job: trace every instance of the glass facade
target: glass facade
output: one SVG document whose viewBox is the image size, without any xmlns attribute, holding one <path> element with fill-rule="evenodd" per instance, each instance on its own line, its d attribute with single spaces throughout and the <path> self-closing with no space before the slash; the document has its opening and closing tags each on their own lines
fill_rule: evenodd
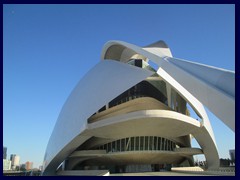
<svg viewBox="0 0 240 180">
<path fill-rule="evenodd" d="M 107 109 L 129 101 L 133 100 L 137 98 L 146 97 L 150 97 L 154 98 L 163 103 L 167 105 L 167 101 L 166 84 L 164 81 L 160 80 L 161 81 L 143 81 L 132 87 L 114 99 L 106 105 L 99 109 L 97 113 L 104 111 Z M 132 60 L 129 60 L 128 64 L 130 64 L 138 67 L 147 69 L 151 71 L 155 71 L 148 63 L 140 59 L 136 59 Z M 156 73 L 152 76 L 158 76 Z M 92 114 L 95 115 L 96 113 Z"/>
<path fill-rule="evenodd" d="M 167 99 L 168 98 L 150 83 L 146 81 L 143 81 L 138 84 L 134 86 L 120 95 L 114 99 L 109 103 L 109 108 L 137 98 L 144 97 L 150 97 L 154 98 L 163 103 L 165 103 Z"/>
<path fill-rule="evenodd" d="M 171 88 L 170 101 L 168 105 L 168 103 L 166 86 L 166 82 L 160 79 L 154 80 L 154 78 L 150 79 L 152 78 L 142 81 L 124 92 L 115 98 L 107 104 L 101 108 L 95 113 L 93 115 L 104 111 L 108 109 L 126 102 L 133 100 L 137 98 L 146 97 L 150 97 L 155 99 L 163 103 L 167 106 L 168 106 L 173 110 L 182 114 L 187 115 L 201 121 L 202 119 L 201 117 L 187 102 L 180 94 L 174 90 L 176 89 Z M 127 63 L 140 68 L 148 69 L 148 70 L 156 72 L 151 66 L 146 62 L 140 59 L 130 59 Z M 157 76 L 159 76 L 155 73 L 152 77 Z M 193 115 L 191 114 L 195 115 L 196 116 L 191 116 Z M 190 112 L 193 112 L 192 114 Z"/>
<path fill-rule="evenodd" d="M 102 150 L 106 150 L 107 153 L 111 152 L 115 152 L 134 151 L 174 151 L 175 147 L 176 149 L 176 145 L 174 142 L 162 137 L 150 136 L 139 136 L 135 137 L 130 137 L 117 140 L 97 147 L 96 149 Z"/>
<path fill-rule="evenodd" d="M 146 97 L 151 97 L 167 105 L 167 97 L 163 94 L 167 94 L 165 93 L 163 93 L 157 89 L 157 88 L 147 81 L 143 81 L 132 87 L 114 99 L 106 106 L 106 105 L 99 109 L 98 113 L 104 111 L 108 108 L 110 108 L 121 104 L 135 99 L 137 98 Z M 163 81 L 159 82 L 163 85 L 160 86 L 165 87 L 162 89 L 166 89 L 166 86 L 164 82 Z M 95 114 L 94 112 L 93 116 Z"/>
</svg>

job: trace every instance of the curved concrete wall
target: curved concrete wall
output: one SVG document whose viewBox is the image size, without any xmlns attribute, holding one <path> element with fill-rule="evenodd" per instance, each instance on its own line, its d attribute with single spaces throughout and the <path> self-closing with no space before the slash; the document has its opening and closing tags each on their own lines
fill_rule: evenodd
<svg viewBox="0 0 240 180">
<path fill-rule="evenodd" d="M 203 98 L 204 93 L 211 91 L 216 97 L 221 96 L 223 91 L 227 95 L 235 96 L 235 92 L 230 88 L 222 88 L 223 81 L 214 82 L 214 77 L 207 81 L 199 72 L 187 70 L 194 66 L 196 70 L 198 66 L 190 64 L 187 69 L 182 65 L 185 63 L 180 62 L 173 58 L 170 50 L 164 42 L 157 42 L 143 48 L 125 42 L 117 41 L 112 41 L 107 43 L 104 47 L 101 55 L 104 60 L 99 63 L 93 68 L 81 79 L 68 98 L 61 111 L 48 144 L 45 155 L 44 162 L 44 175 L 55 175 L 55 171 L 60 164 L 83 143 L 94 135 L 107 138 L 112 137 L 123 127 L 124 123 L 128 123 L 130 126 L 134 126 L 136 120 L 141 124 L 149 123 L 153 125 L 147 134 L 156 133 L 160 132 L 154 127 L 154 123 L 165 123 L 165 127 L 176 128 L 170 132 L 178 132 L 175 136 L 166 130 L 162 129 L 163 137 L 168 134 L 173 139 L 177 137 L 191 134 L 196 138 L 202 148 L 208 162 L 209 166 L 215 168 L 219 166 L 219 160 L 214 135 L 206 113 L 203 106 L 200 102 Z M 94 113 L 113 99 L 131 87 L 145 79 L 153 74 L 153 72 L 123 63 L 132 57 L 140 57 L 146 61 L 151 60 L 159 66 L 157 74 L 174 89 L 188 102 L 192 105 L 192 106 L 202 118 L 202 123 L 184 115 L 168 110 L 148 110 L 132 112 L 125 114 L 116 114 L 112 117 L 107 117 L 102 120 L 88 124 L 87 119 Z M 142 134 L 139 128 L 139 131 L 136 130 L 123 134 L 129 136 Z M 203 93 L 197 92 L 193 92 L 195 87 L 208 89 Z M 220 109 L 219 104 L 215 113 L 218 114 Z M 152 119 L 152 122 L 144 120 L 146 117 Z M 177 129 L 176 123 L 184 128 Z M 208 70 L 212 72 L 208 67 L 203 67 L 208 73 Z M 217 104 L 209 103 L 205 105 L 213 106 Z M 139 125 L 138 128 L 142 127 L 146 129 L 147 126 L 143 126 Z M 228 78 L 233 79 L 232 74 Z M 218 76 L 221 71 L 217 71 Z M 183 127 L 193 126 L 188 128 Z"/>
<path fill-rule="evenodd" d="M 44 174 L 52 172 L 54 168 L 56 169 L 59 164 L 71 153 L 78 147 L 81 143 L 76 140 L 80 134 L 86 130 L 87 123 L 87 119 L 94 113 L 104 105 L 120 94 L 134 85 L 145 79 L 153 74 L 153 72 L 135 67 L 130 65 L 121 63 L 116 61 L 101 61 L 92 69 L 81 79 L 68 98 L 61 111 L 49 141 L 46 151 L 44 161 L 44 168 L 45 166 Z M 85 137 L 82 143 L 90 137 Z M 113 86 L 112 82 L 115 82 Z"/>
<path fill-rule="evenodd" d="M 121 47 L 122 52 L 127 51 L 135 52 L 136 54 L 140 54 L 147 59 L 151 60 L 164 70 L 194 96 L 206 106 L 230 128 L 235 132 L 235 73 L 231 71 L 226 70 L 205 65 L 177 59 L 171 57 L 171 51 L 165 45 L 165 49 L 161 47 L 155 47 L 159 44 L 157 44 L 152 48 L 142 48 L 132 44 L 121 41 L 109 41 L 104 45 L 101 56 L 102 59 L 113 59 L 124 62 L 127 60 L 118 57 L 113 53 L 118 51 L 118 47 Z"/>
</svg>

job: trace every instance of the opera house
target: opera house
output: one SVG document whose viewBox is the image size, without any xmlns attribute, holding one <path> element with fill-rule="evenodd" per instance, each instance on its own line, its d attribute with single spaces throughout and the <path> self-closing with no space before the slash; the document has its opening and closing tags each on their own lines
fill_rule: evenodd
<svg viewBox="0 0 240 180">
<path fill-rule="evenodd" d="M 208 169 L 219 167 L 219 157 L 216 142 L 210 121 L 204 108 L 204 105 L 231 129 L 235 132 L 235 72 L 180 59 L 174 57 L 165 42 L 161 41 L 142 47 L 120 41 L 109 41 L 104 45 L 101 56 L 101 61 L 96 65 L 81 79 L 73 90 L 62 108 L 48 143 L 44 159 L 44 170 L 43 175 L 58 175 L 62 172 L 88 172 L 96 170 L 107 170 L 111 173 L 124 172 L 135 172 L 167 170 L 173 167 L 185 167 L 194 166 L 193 156 L 201 154 L 205 156 Z M 191 142 L 194 137 L 198 143 L 200 148 L 191 147 Z M 193 111 L 197 118 L 192 116 Z"/>
</svg>

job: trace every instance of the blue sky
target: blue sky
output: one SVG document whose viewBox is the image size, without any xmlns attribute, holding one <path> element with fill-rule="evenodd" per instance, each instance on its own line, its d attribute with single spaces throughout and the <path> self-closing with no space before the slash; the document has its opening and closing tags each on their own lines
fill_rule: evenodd
<svg viewBox="0 0 240 180">
<path fill-rule="evenodd" d="M 170 47 L 174 57 L 193 61 L 235 71 L 235 5 L 126 5 L 80 5 L 4 5 L 3 14 L 3 145 L 8 147 L 8 159 L 11 154 L 19 154 L 21 163 L 28 161 L 34 161 L 34 167 L 38 167 L 42 163 L 47 143 L 64 102 L 79 80 L 95 65 L 100 61 L 100 56 L 103 45 L 110 40 L 120 40 L 141 46 L 144 46 L 159 40 L 164 40 Z M 220 158 L 229 158 L 229 149 L 235 149 L 235 134 L 210 112 L 207 110 L 215 135 L 219 151 Z"/>
</svg>

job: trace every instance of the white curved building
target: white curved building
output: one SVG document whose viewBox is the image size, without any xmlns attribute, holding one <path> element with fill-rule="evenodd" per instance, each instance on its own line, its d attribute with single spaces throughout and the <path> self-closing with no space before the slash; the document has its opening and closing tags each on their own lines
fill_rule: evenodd
<svg viewBox="0 0 240 180">
<path fill-rule="evenodd" d="M 71 93 L 64 105 L 59 116 L 49 141 L 44 158 L 44 170 L 43 175 L 57 175 L 60 171 L 79 170 L 83 172 L 89 170 L 99 170 L 106 169 L 112 172 L 152 171 L 173 166 L 193 166 L 193 155 L 204 154 L 209 168 L 219 168 L 219 158 L 215 138 L 207 115 L 203 106 L 205 105 L 229 127 L 234 131 L 235 127 L 235 73 L 230 71 L 173 58 L 170 49 L 162 40 L 145 47 L 141 47 L 121 41 L 110 41 L 105 44 L 101 56 L 102 60 L 83 77 Z M 191 137 L 196 139 L 201 148 L 191 148 Z M 193 109 L 199 118 L 194 119 L 189 112 L 189 108 Z M 158 65 L 156 69 L 150 66 L 154 63 Z"/>
</svg>

